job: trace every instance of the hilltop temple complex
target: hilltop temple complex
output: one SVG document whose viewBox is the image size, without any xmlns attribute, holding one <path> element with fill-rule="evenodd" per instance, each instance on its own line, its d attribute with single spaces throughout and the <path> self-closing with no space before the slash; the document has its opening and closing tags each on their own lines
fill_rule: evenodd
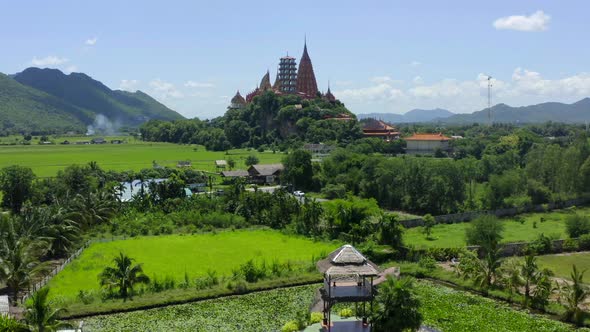
<svg viewBox="0 0 590 332">
<path fill-rule="evenodd" d="M 230 108 L 243 108 L 257 96 L 267 91 L 272 91 L 278 95 L 291 94 L 296 95 L 306 99 L 313 99 L 319 96 L 331 102 L 335 102 L 337 98 L 331 93 L 329 85 L 325 95 L 319 92 L 315 75 L 310 57 L 308 53 L 306 42 L 305 41 L 303 51 L 298 68 L 296 58 L 287 55 L 280 58 L 277 73 L 273 84 L 271 84 L 270 72 L 268 70 L 263 76 L 259 85 L 244 98 L 238 90 L 236 94 L 231 101 Z"/>
</svg>

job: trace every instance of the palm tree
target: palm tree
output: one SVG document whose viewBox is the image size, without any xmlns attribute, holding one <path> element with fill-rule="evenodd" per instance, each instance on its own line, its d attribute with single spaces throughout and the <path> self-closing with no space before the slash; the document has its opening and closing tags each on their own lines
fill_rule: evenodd
<svg viewBox="0 0 590 332">
<path fill-rule="evenodd" d="M 100 223 L 106 222 L 114 214 L 116 206 L 116 201 L 113 195 L 103 190 L 99 190 L 86 194 L 77 194 L 71 207 L 73 217 L 83 226 L 90 227 Z"/>
<path fill-rule="evenodd" d="M 396 279 L 388 276 L 385 282 L 380 285 L 376 298 L 375 309 L 371 316 L 375 331 L 379 331 L 398 332 L 410 330 L 414 331 L 420 328 L 423 317 L 419 311 L 420 303 L 414 294 L 413 289 L 413 280 L 409 278 Z"/>
<path fill-rule="evenodd" d="M 500 250 L 490 251 L 485 254 L 484 258 L 480 260 L 477 256 L 475 252 L 469 251 L 462 255 L 459 266 L 459 270 L 465 279 L 471 279 L 475 285 L 482 289 L 484 293 L 487 293 L 490 287 L 494 286 L 498 278 L 498 269 L 501 264 Z"/>
<path fill-rule="evenodd" d="M 14 226 L 11 221 L 7 232 L 2 232 L 2 239 L 0 243 L 0 280 L 5 282 L 12 294 L 12 301 L 16 303 L 20 291 L 31 286 L 34 280 L 42 274 L 46 269 L 46 263 L 40 263 L 39 260 L 47 251 L 47 243 L 44 241 L 34 241 L 22 236 L 15 232 Z"/>
<path fill-rule="evenodd" d="M 521 268 L 521 273 L 523 284 L 525 288 L 524 299 L 524 305 L 526 308 L 529 304 L 529 302 L 531 295 L 530 293 L 531 289 L 531 284 L 536 283 L 538 272 L 539 272 L 535 256 L 530 255 L 525 257 L 524 263 Z"/>
<path fill-rule="evenodd" d="M 571 275 L 572 283 L 566 283 L 561 289 L 562 294 L 565 295 L 565 302 L 564 304 L 566 309 L 565 316 L 566 319 L 580 325 L 583 323 L 584 316 L 584 312 L 579 306 L 590 294 L 588 288 L 583 283 L 583 278 L 585 270 L 580 272 L 574 263 Z"/>
<path fill-rule="evenodd" d="M 24 319 L 30 331 L 39 332 L 45 332 L 56 331 L 60 328 L 69 326 L 70 325 L 58 319 L 60 313 L 65 311 L 63 308 L 53 309 L 47 303 L 49 288 L 42 288 L 33 295 L 31 299 L 26 305 L 26 311 L 24 315 Z"/>
<path fill-rule="evenodd" d="M 141 264 L 132 265 L 134 260 L 123 253 L 120 252 L 119 256 L 114 258 L 114 267 L 107 267 L 99 274 L 99 278 L 101 286 L 105 287 L 111 291 L 116 288 L 118 288 L 119 296 L 126 300 L 127 298 L 132 296 L 133 290 L 133 286 L 138 283 L 142 283 L 146 284 L 149 283 L 149 278 L 143 272 Z"/>
</svg>

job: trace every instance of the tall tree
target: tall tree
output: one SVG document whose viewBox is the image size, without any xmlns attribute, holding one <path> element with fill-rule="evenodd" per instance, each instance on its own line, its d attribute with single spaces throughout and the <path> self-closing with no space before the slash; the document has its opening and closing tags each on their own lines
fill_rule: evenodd
<svg viewBox="0 0 590 332">
<path fill-rule="evenodd" d="M 502 239 L 502 234 L 504 227 L 501 221 L 497 217 L 490 215 L 484 215 L 472 221 L 466 231 L 466 243 L 469 245 L 479 245 L 483 253 L 495 252 L 498 248 L 499 244 Z"/>
<path fill-rule="evenodd" d="M 101 286 L 105 287 L 110 291 L 118 289 L 119 296 L 125 300 L 132 296 L 134 285 L 140 283 L 149 283 L 149 279 L 147 275 L 144 274 L 141 264 L 137 264 L 133 265 L 133 259 L 121 252 L 118 257 L 115 257 L 113 261 L 114 265 L 113 267 L 107 267 L 99 274 L 99 278 Z"/>
<path fill-rule="evenodd" d="M 566 283 L 561 289 L 561 294 L 565 302 L 564 304 L 566 309 L 565 316 L 566 319 L 580 326 L 583 324 L 584 316 L 584 312 L 580 307 L 580 306 L 590 294 L 588 287 L 583 282 L 583 278 L 585 271 L 579 271 L 575 265 L 573 265 L 571 275 L 571 283 Z"/>
<path fill-rule="evenodd" d="M 287 183 L 291 183 L 296 188 L 309 189 L 312 183 L 313 173 L 312 163 L 311 161 L 312 157 L 309 151 L 299 149 L 290 153 L 283 159 L 284 169 L 282 177 Z"/>
<path fill-rule="evenodd" d="M 0 189 L 3 193 L 2 202 L 2 206 L 10 209 L 14 213 L 18 213 L 25 202 L 32 197 L 33 193 L 32 186 L 35 176 L 33 172 L 30 168 L 29 168 L 16 165 L 3 168 L 0 172 Z"/>
</svg>

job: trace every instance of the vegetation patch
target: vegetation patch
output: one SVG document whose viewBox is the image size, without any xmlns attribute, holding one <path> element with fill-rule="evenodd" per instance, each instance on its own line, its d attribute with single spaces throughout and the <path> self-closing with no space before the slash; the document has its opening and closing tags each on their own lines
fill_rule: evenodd
<svg viewBox="0 0 590 332">
<path fill-rule="evenodd" d="M 143 270 L 151 279 L 150 287 L 158 287 L 168 289 L 170 284 L 179 285 L 187 281 L 192 284 L 205 282 L 212 274 L 219 277 L 231 275 L 237 269 L 247 270 L 249 261 L 253 263 L 248 275 L 254 282 L 263 263 L 271 267 L 273 262 L 288 263 L 293 265 L 302 264 L 310 265 L 314 257 L 322 257 L 337 247 L 337 244 L 316 242 L 300 237 L 295 237 L 268 230 L 257 230 L 255 231 L 233 231 L 192 235 L 177 235 L 144 237 L 93 244 L 76 260 L 69 265 L 49 283 L 56 301 L 66 303 L 86 296 L 90 293 L 99 296 L 100 289 L 98 276 L 106 266 L 110 266 L 113 259 L 122 252 L 134 258 L 137 263 L 141 263 Z"/>
<path fill-rule="evenodd" d="M 293 320 L 302 309 L 308 308 L 319 285 L 304 286 L 280 289 L 224 298 L 143 311 L 95 317 L 85 320 L 84 327 L 90 331 L 124 331 L 128 330 L 139 331 L 279 331 L 289 321 Z"/>
</svg>

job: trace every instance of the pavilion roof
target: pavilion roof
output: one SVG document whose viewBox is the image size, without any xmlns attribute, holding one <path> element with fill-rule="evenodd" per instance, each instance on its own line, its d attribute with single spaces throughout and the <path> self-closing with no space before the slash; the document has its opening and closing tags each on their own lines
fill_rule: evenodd
<svg viewBox="0 0 590 332">
<path fill-rule="evenodd" d="M 355 248 L 352 246 L 347 244 L 330 253 L 326 259 L 322 260 L 317 263 L 318 270 L 323 273 L 330 275 L 354 275 L 352 274 L 367 276 L 373 276 L 378 275 L 378 266 L 370 261 Z"/>
</svg>

